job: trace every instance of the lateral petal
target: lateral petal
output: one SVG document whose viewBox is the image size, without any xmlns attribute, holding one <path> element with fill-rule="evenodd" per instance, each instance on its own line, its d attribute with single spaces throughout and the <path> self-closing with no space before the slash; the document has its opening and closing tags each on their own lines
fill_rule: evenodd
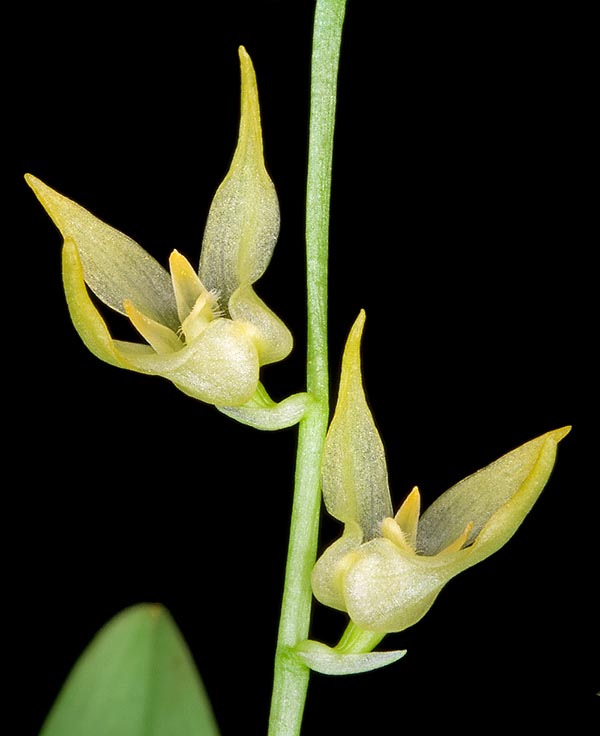
<svg viewBox="0 0 600 736">
<path fill-rule="evenodd" d="M 179 338 L 176 333 L 164 325 L 151 319 L 138 310 L 129 300 L 125 300 L 124 303 L 125 312 L 134 326 L 144 338 L 154 349 L 158 353 L 168 353 L 176 351 L 183 347 L 183 343 Z"/>
<path fill-rule="evenodd" d="M 420 492 L 416 485 L 407 497 L 394 517 L 396 522 L 404 533 L 409 544 L 415 549 L 416 545 L 418 525 L 420 513 Z"/>
<path fill-rule="evenodd" d="M 205 292 L 206 290 L 195 271 L 187 259 L 175 249 L 169 259 L 171 278 L 177 306 L 178 315 L 180 323 L 183 323 L 186 318 L 193 310 L 199 296 Z"/>
</svg>

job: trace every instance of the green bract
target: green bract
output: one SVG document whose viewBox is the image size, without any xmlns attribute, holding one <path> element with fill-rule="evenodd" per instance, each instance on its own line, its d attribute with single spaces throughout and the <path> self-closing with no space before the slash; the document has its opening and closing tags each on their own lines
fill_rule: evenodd
<svg viewBox="0 0 600 736">
<path fill-rule="evenodd" d="M 244 49 L 240 48 L 241 78 L 241 112 L 238 144 L 228 173 L 215 195 L 206 224 L 198 274 L 183 255 L 174 250 L 170 258 L 170 274 L 135 242 L 29 174 L 25 178 L 64 237 L 63 260 L 64 286 L 72 321 L 88 348 L 98 357 L 115 366 L 167 378 L 188 395 L 219 406 L 242 406 L 257 392 L 260 366 L 284 359 L 292 349 L 292 336 L 284 324 L 255 294 L 252 285 L 263 274 L 271 258 L 279 230 L 279 208 L 276 192 L 264 166 L 258 95 L 252 62 Z M 90 297 L 88 286 L 104 304 L 129 317 L 148 345 L 114 340 Z"/>
<path fill-rule="evenodd" d="M 360 342 L 364 321 L 362 312 L 350 332 L 343 359 L 339 399 L 325 444 L 322 473 L 324 502 L 329 512 L 345 525 L 342 537 L 326 550 L 317 562 L 312 575 L 313 590 L 317 599 L 328 606 L 348 612 L 353 623 L 361 629 L 381 633 L 400 631 L 416 623 L 427 611 L 444 585 L 454 576 L 495 552 L 513 535 L 541 492 L 552 470 L 558 442 L 571 430 L 566 427 L 549 432 L 521 446 L 453 486 L 440 497 L 420 516 L 420 498 L 418 489 L 414 488 L 393 518 L 383 446 L 364 396 L 360 364 Z"/>
</svg>

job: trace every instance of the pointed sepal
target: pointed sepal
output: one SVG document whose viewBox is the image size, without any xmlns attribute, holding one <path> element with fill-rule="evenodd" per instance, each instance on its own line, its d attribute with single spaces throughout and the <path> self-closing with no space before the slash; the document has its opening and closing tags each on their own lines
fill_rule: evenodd
<svg viewBox="0 0 600 736">
<path fill-rule="evenodd" d="M 99 299 L 114 310 L 125 314 L 123 303 L 126 298 L 133 302 L 140 311 L 151 318 L 176 330 L 179 324 L 176 304 L 169 274 L 156 260 L 131 238 L 102 221 L 83 207 L 54 190 L 34 176 L 27 174 L 25 179 L 65 239 L 76 245 L 82 264 L 86 282 Z"/>
<path fill-rule="evenodd" d="M 454 543 L 469 528 L 468 539 L 463 540 L 463 545 L 472 544 L 468 548 L 470 565 L 483 559 L 502 547 L 515 532 L 545 487 L 554 466 L 558 444 L 569 432 L 571 427 L 567 426 L 546 433 L 520 446 L 462 480 L 438 497 L 426 510 L 419 521 L 417 547 L 420 554 L 435 555 Z"/>
<path fill-rule="evenodd" d="M 344 523 L 358 524 L 366 540 L 378 536 L 382 519 L 392 515 L 392 509 L 384 447 L 367 403 L 362 382 L 360 352 L 361 338 L 365 320 L 365 312 L 361 311 L 350 331 L 343 355 L 338 401 L 325 443 L 322 467 L 323 499 L 330 514 Z"/>
<path fill-rule="evenodd" d="M 229 171 L 216 193 L 210 208 L 203 239 L 199 271 L 200 280 L 209 289 L 218 289 L 223 303 L 227 304 L 231 296 L 241 283 L 254 283 L 264 272 L 271 259 L 279 232 L 280 218 L 278 199 L 273 184 L 264 165 L 261 123 L 256 78 L 251 59 L 244 48 L 240 47 L 239 52 L 241 75 L 241 110 L 238 142 Z"/>
</svg>

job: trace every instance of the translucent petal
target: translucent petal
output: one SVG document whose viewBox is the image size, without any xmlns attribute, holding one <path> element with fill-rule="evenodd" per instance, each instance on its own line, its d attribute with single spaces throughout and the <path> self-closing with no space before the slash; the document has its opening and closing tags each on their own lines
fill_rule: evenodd
<svg viewBox="0 0 600 736">
<path fill-rule="evenodd" d="M 176 330 L 179 324 L 174 294 L 169 276 L 159 263 L 130 238 L 97 218 L 84 208 L 55 191 L 33 176 L 27 175 L 26 180 L 64 237 L 75 243 L 79 252 L 87 284 L 103 302 L 120 313 L 125 314 L 123 303 L 126 298 L 132 300 L 144 314 Z"/>
<path fill-rule="evenodd" d="M 360 343 L 365 317 L 362 311 L 350 331 L 343 357 L 338 401 L 325 444 L 322 473 L 324 502 L 330 514 L 344 523 L 357 522 L 366 540 L 379 535 L 380 525 L 384 518 L 392 516 L 392 511 L 384 449 L 363 391 L 360 358 Z"/>
<path fill-rule="evenodd" d="M 199 270 L 200 279 L 209 290 L 218 290 L 223 304 L 228 304 L 230 296 L 241 283 L 253 283 L 263 274 L 271 258 L 279 232 L 280 221 L 278 199 L 272 182 L 264 166 L 260 116 L 255 74 L 250 58 L 244 49 L 239 48 L 241 71 L 241 112 L 238 143 L 229 172 L 217 190 L 209 212 L 203 240 Z"/>
<path fill-rule="evenodd" d="M 555 461 L 557 443 L 567 434 L 570 428 L 566 427 L 545 434 L 523 445 L 461 481 L 443 494 L 425 511 L 419 523 L 418 536 L 418 549 L 422 554 L 433 555 L 441 551 L 461 535 L 468 523 L 473 523 L 469 541 L 477 540 L 478 550 L 470 565 L 497 550 L 512 536 L 540 494 L 549 477 Z"/>
<path fill-rule="evenodd" d="M 258 349 L 260 364 L 264 365 L 282 360 L 291 352 L 293 345 L 293 339 L 291 333 L 284 324 L 264 303 L 255 293 L 250 284 L 246 284 L 239 287 L 232 296 L 229 303 L 229 311 L 232 319 L 247 322 L 256 329 L 254 341 Z"/>
<path fill-rule="evenodd" d="M 192 311 L 200 295 L 207 291 L 200 280 L 194 269 L 186 258 L 174 249 L 170 257 L 169 262 L 172 283 L 176 301 L 179 320 L 182 324 L 186 318 Z"/>
<path fill-rule="evenodd" d="M 452 542 L 446 547 L 441 550 L 437 555 L 446 555 L 450 553 L 455 552 L 462 549 L 467 542 L 469 538 L 473 528 L 473 523 L 471 522 L 466 525 L 466 526 L 462 533 Z"/>
<path fill-rule="evenodd" d="M 416 547 L 418 524 L 420 513 L 420 493 L 418 487 L 415 486 L 402 504 L 395 517 L 396 522 L 402 530 L 409 544 L 415 549 Z"/>
<path fill-rule="evenodd" d="M 124 305 L 125 311 L 130 320 L 137 330 L 154 349 L 158 353 L 169 353 L 179 350 L 183 347 L 183 343 L 176 334 L 168 327 L 151 319 L 139 311 L 129 300 L 125 300 Z"/>
<path fill-rule="evenodd" d="M 381 524 L 381 530 L 382 536 L 407 553 L 415 553 L 415 548 L 408 539 L 407 536 L 396 520 L 390 517 L 386 517 Z"/>
</svg>

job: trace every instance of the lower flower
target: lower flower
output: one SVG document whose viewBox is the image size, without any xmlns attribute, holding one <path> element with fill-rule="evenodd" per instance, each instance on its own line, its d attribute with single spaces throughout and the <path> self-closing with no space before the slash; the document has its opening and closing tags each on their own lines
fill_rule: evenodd
<svg viewBox="0 0 600 736">
<path fill-rule="evenodd" d="M 352 622 L 361 629 L 383 634 L 403 630 L 417 622 L 429 609 L 442 588 L 451 578 L 492 554 L 505 544 L 515 532 L 544 488 L 554 465 L 558 443 L 571 429 L 566 427 L 549 432 L 526 443 L 458 483 L 443 494 L 420 516 L 420 492 L 414 488 L 393 518 L 383 448 L 364 395 L 360 366 L 360 342 L 364 320 L 362 312 L 349 335 L 343 360 L 338 404 L 327 437 L 323 460 L 323 494 L 325 504 L 330 513 L 345 524 L 342 537 L 328 548 L 316 563 L 312 576 L 314 596 L 324 604 L 348 613 Z"/>
</svg>

